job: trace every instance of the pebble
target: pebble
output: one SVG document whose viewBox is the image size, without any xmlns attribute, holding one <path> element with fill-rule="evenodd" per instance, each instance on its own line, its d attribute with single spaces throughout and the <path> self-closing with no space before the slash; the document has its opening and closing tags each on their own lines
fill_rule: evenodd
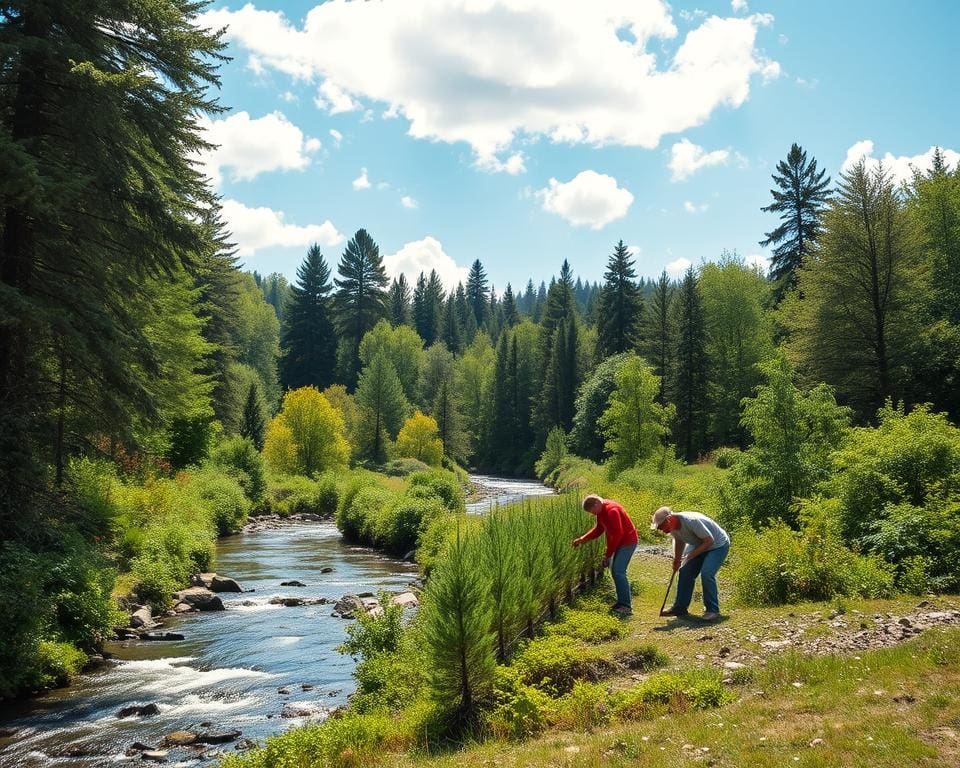
<svg viewBox="0 0 960 768">
<path fill-rule="evenodd" d="M 815 747 L 820 746 L 824 744 L 824 740 L 821 738 L 814 738 L 809 744 L 810 747 Z"/>
</svg>

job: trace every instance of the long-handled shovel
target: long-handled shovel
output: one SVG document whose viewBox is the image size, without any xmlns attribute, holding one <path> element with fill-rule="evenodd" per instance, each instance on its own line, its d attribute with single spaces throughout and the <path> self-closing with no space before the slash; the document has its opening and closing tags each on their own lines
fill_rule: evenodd
<svg viewBox="0 0 960 768">
<path fill-rule="evenodd" d="M 668 586 L 659 614 L 662 617 L 664 613 L 665 606 L 671 590 L 673 582 L 677 572 L 675 569 L 671 574 L 670 580 Z"/>
</svg>

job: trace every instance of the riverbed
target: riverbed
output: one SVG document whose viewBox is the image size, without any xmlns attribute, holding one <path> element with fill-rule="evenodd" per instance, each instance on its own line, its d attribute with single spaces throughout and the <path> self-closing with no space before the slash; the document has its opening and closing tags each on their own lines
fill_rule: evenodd
<svg viewBox="0 0 960 768">
<path fill-rule="evenodd" d="M 0 720 L 0 768 L 87 768 L 140 760 L 140 756 L 126 757 L 124 753 L 134 741 L 156 747 L 171 731 L 242 731 L 242 740 L 258 741 L 305 721 L 280 717 L 285 703 L 303 703 L 326 710 L 344 704 L 353 690 L 353 660 L 335 650 L 346 637 L 347 621 L 331 616 L 332 605 L 283 606 L 269 603 L 274 596 L 339 599 L 344 593 L 404 591 L 417 574 L 416 566 L 388 558 L 370 550 L 345 544 L 332 523 L 313 523 L 238 535 L 222 539 L 217 548 L 217 572 L 236 578 L 248 593 L 220 595 L 227 609 L 223 612 L 191 614 L 167 620 L 164 629 L 184 634 L 183 641 L 110 643 L 106 649 L 114 658 L 101 670 L 82 676 L 69 687 L 3 710 Z M 476 476 L 469 511 L 478 515 L 491 506 L 550 492 L 535 482 Z M 210 748 L 202 759 L 192 750 L 171 750 L 168 765 L 208 765 L 220 749 L 235 750 L 236 743 Z M 160 713 L 144 717 L 117 718 L 120 708 L 154 703 Z M 281 581 L 299 580 L 305 587 L 280 587 Z"/>
</svg>

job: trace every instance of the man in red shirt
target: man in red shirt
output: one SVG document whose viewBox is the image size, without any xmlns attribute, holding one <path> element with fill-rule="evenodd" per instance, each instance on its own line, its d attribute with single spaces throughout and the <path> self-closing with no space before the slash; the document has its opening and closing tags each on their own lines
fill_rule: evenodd
<svg viewBox="0 0 960 768">
<path fill-rule="evenodd" d="M 630 586 L 626 573 L 627 567 L 638 543 L 638 536 L 636 527 L 622 506 L 617 501 L 605 500 L 596 495 L 588 495 L 583 502 L 583 509 L 597 518 L 596 525 L 589 531 L 571 542 L 574 547 L 605 534 L 606 549 L 603 565 L 610 567 L 616 589 L 617 601 L 611 610 L 622 616 L 632 615 L 632 598 Z"/>
</svg>

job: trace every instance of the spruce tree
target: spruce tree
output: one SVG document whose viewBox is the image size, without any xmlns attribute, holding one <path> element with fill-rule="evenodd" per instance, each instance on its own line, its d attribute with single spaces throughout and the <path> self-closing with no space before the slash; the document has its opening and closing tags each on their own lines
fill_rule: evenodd
<svg viewBox="0 0 960 768">
<path fill-rule="evenodd" d="M 463 420 L 453 384 L 451 367 L 451 375 L 442 378 L 432 403 L 431 414 L 437 422 L 439 437 L 443 446 L 443 453 L 446 458 L 458 464 L 464 463 L 469 453 L 469 441 L 462 424 Z"/>
<path fill-rule="evenodd" d="M 597 322 L 597 353 L 600 358 L 635 350 L 638 343 L 642 319 L 643 299 L 635 283 L 636 276 L 634 262 L 624 242 L 620 239 L 608 262 L 599 299 Z"/>
<path fill-rule="evenodd" d="M 387 440 L 395 437 L 402 425 L 408 406 L 400 380 L 385 350 L 379 350 L 360 375 L 356 393 L 356 402 L 361 410 L 361 424 L 359 428 L 361 435 L 360 455 L 380 464 L 387 459 Z"/>
<path fill-rule="evenodd" d="M 690 267 L 685 274 L 678 291 L 676 308 L 677 318 L 677 339 L 675 392 L 677 420 L 675 433 L 678 448 L 685 460 L 689 462 L 695 461 L 705 449 L 707 418 L 705 404 L 707 400 L 707 375 L 706 326 L 701 296 L 695 271 Z"/>
<path fill-rule="evenodd" d="M 411 293 L 405 275 L 401 273 L 391 284 L 389 296 L 389 318 L 392 326 L 407 325 L 412 325 L 411 306 Z"/>
<path fill-rule="evenodd" d="M 511 342 L 508 331 L 504 331 L 499 338 L 497 346 L 493 386 L 493 400 L 487 459 L 488 464 L 499 471 L 508 471 L 514 469 L 517 463 L 516 441 L 518 430 L 515 395 L 516 387 L 511 375 L 516 373 L 515 366 L 511 366 Z"/>
<path fill-rule="evenodd" d="M 426 346 L 430 346 L 442 337 L 443 305 L 443 292 L 442 285 L 436 271 L 432 269 L 428 280 L 422 272 L 418 279 L 413 298 L 413 314 L 414 326 Z"/>
<path fill-rule="evenodd" d="M 387 314 L 387 287 L 389 282 L 384 269 L 378 247 L 366 230 L 360 229 L 347 244 L 338 267 L 339 276 L 335 281 L 337 289 L 334 303 L 338 328 L 344 347 L 343 372 L 348 386 L 352 387 L 355 383 L 359 368 L 359 345 L 363 335 Z"/>
<path fill-rule="evenodd" d="M 488 285 L 486 273 L 478 258 L 472 265 L 469 272 L 466 287 L 466 298 L 474 314 L 474 318 L 478 327 L 482 326 L 486 317 L 488 306 Z"/>
<path fill-rule="evenodd" d="M 243 410 L 242 419 L 239 431 L 240 436 L 250 439 L 258 450 L 263 449 L 266 426 L 263 398 L 256 383 L 251 381 Z"/>
<path fill-rule="evenodd" d="M 562 266 L 559 280 L 552 284 L 545 303 L 540 329 L 540 359 L 542 371 L 538 380 L 541 384 L 540 396 L 535 406 L 535 414 L 539 433 L 543 438 L 552 427 L 561 426 L 565 431 L 569 430 L 572 421 L 576 391 L 579 385 L 576 361 L 576 347 L 577 323 L 572 274 L 569 263 L 565 260 Z"/>
<path fill-rule="evenodd" d="M 450 724 L 458 729 L 469 724 L 492 693 L 495 658 L 492 628 L 493 620 L 490 598 L 490 580 L 482 563 L 482 556 L 473 540 L 467 538 L 458 520 L 455 535 L 445 554 L 443 561 L 432 573 L 426 590 L 422 612 L 423 633 L 429 658 L 428 677 L 433 697 L 450 718 Z"/>
<path fill-rule="evenodd" d="M 777 295 L 781 298 L 796 282 L 796 273 L 814 246 L 820 231 L 822 215 L 829 200 L 830 176 L 825 177 L 825 169 L 818 172 L 816 158 L 807 159 L 807 153 L 798 144 L 793 143 L 785 161 L 780 161 L 772 178 L 777 188 L 771 190 L 774 202 L 760 209 L 765 212 L 777 213 L 782 223 L 772 231 L 767 233 L 760 243 L 762 247 L 774 246 L 770 264 L 770 277 L 778 283 Z"/>
<path fill-rule="evenodd" d="M 674 330 L 672 306 L 674 288 L 666 272 L 663 271 L 654 287 L 649 310 L 645 316 L 646 323 L 642 348 L 643 354 L 653 367 L 653 373 L 660 378 L 660 389 L 658 401 L 661 405 L 666 404 L 669 389 L 673 374 L 673 364 Z"/>
<path fill-rule="evenodd" d="M 461 320 L 456 305 L 455 297 L 452 292 L 447 298 L 444 306 L 443 321 L 443 330 L 442 339 L 446 345 L 454 354 L 458 354 L 463 348 L 463 337 L 464 333 Z"/>
<path fill-rule="evenodd" d="M 501 303 L 503 318 L 503 322 L 507 328 L 511 328 L 518 324 L 520 319 L 516 301 L 510 283 L 508 283 L 504 292 Z"/>
<path fill-rule="evenodd" d="M 322 390 L 333 383 L 336 354 L 336 335 L 330 315 L 330 271 L 317 244 L 309 248 L 305 259 L 297 271 L 297 282 L 290 288 L 291 298 L 288 304 L 281 333 L 281 350 L 280 371 L 281 385 L 284 391 L 312 385 Z"/>
</svg>

